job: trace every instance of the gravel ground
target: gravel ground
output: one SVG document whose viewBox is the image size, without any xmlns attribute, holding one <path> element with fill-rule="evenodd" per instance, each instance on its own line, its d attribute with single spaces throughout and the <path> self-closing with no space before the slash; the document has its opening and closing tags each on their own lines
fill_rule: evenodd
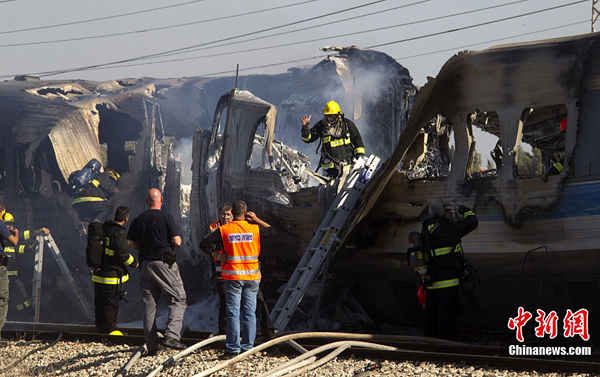
<svg viewBox="0 0 600 377">
<path fill-rule="evenodd" d="M 4 342 L 0 346 L 0 376 L 12 377 L 47 376 L 114 376 L 129 360 L 138 347 L 126 345 L 115 345 L 108 342 L 103 343 L 75 341 L 60 341 L 48 349 L 39 350 L 51 342 L 21 340 Z M 485 367 L 477 367 L 461 364 L 409 361 L 401 362 L 378 360 L 371 360 L 353 357 L 351 351 L 347 351 L 339 357 L 312 371 L 302 374 L 302 376 L 353 376 L 356 371 L 372 362 L 380 363 L 381 368 L 371 372 L 370 376 L 439 376 L 450 377 L 455 376 L 466 377 L 519 376 L 554 377 L 562 376 L 579 377 L 600 376 L 596 374 L 581 374 L 539 373 L 532 371 L 521 372 Z M 288 360 L 288 356 L 275 351 L 255 354 L 248 359 L 216 372 L 211 376 L 257 376 Z M 190 377 L 222 362 L 217 357 L 223 352 L 219 349 L 205 349 L 194 353 L 178 361 L 172 366 L 158 374 L 159 376 Z M 168 350 L 154 357 L 146 357 L 139 359 L 126 376 L 145 376 L 167 359 L 178 352 L 172 350 Z M 25 360 L 13 365 L 24 357 Z"/>
</svg>

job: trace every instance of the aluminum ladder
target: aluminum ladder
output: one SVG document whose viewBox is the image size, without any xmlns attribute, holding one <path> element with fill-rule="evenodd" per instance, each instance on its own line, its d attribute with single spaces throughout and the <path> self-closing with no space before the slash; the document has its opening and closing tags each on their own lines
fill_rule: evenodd
<svg viewBox="0 0 600 377">
<path fill-rule="evenodd" d="M 336 246 L 342 241 L 337 237 L 346 222 L 351 210 L 355 206 L 362 191 L 378 165 L 380 158 L 372 154 L 367 160 L 361 158 L 356 162 L 352 171 L 347 178 L 344 184 L 319 227 L 312 240 L 279 298 L 270 315 L 272 321 L 275 327 L 280 331 L 284 330 L 309 286 L 329 253 L 334 251 Z"/>
<path fill-rule="evenodd" d="M 76 285 L 71 273 L 64 260 L 51 234 L 48 233 L 36 235 L 37 242 L 35 250 L 34 273 L 32 292 L 32 297 L 35 307 L 35 322 L 38 323 L 40 315 L 41 289 L 43 262 L 44 245 L 46 245 L 53 254 L 54 258 L 67 281 L 69 286 L 75 295 L 78 303 L 86 315 L 86 316 L 91 317 L 92 313 L 87 301 L 82 294 L 80 288 Z"/>
</svg>

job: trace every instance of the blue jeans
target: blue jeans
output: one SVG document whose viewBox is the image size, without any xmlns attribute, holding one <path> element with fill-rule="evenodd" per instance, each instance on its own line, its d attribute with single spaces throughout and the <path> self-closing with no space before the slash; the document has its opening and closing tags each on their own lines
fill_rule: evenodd
<svg viewBox="0 0 600 377">
<path fill-rule="evenodd" d="M 255 313 L 256 309 L 257 295 L 259 288 L 259 280 L 227 280 L 226 285 L 226 310 L 227 314 L 226 337 L 226 351 L 230 353 L 237 353 L 249 350 L 253 347 L 256 334 L 256 317 Z M 242 338 L 240 343 L 240 327 L 242 327 Z"/>
</svg>

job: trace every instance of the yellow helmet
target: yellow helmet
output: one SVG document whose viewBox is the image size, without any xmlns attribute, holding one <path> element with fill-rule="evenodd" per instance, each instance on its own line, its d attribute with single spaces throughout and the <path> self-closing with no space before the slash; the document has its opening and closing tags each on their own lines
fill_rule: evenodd
<svg viewBox="0 0 600 377">
<path fill-rule="evenodd" d="M 338 104 L 334 101 L 331 101 L 324 105 L 323 114 L 326 115 L 336 115 L 342 112 Z"/>
<path fill-rule="evenodd" d="M 3 218 L 5 223 L 14 223 L 15 221 L 13 215 L 7 212 L 4 214 L 4 218 Z"/>
</svg>

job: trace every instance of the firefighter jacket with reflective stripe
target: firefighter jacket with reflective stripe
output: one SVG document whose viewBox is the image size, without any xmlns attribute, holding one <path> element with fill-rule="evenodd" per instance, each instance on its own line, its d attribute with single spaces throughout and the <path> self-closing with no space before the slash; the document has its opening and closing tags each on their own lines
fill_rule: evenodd
<svg viewBox="0 0 600 377">
<path fill-rule="evenodd" d="M 222 265 L 219 259 L 217 258 L 213 258 L 214 269 L 215 273 L 215 278 L 218 279 L 223 279 L 221 271 L 222 271 Z M 219 221 L 215 221 L 217 222 L 211 223 L 209 226 L 209 230 L 211 234 L 213 232 L 220 227 L 220 225 Z M 219 254 L 223 254 L 225 252 L 222 250 L 222 246 L 221 244 L 217 244 L 214 250 L 219 252 Z"/>
<path fill-rule="evenodd" d="M 225 225 L 219 227 L 222 241 L 223 249 L 227 255 L 227 261 L 222 269 L 222 275 L 225 280 L 258 280 L 259 268 L 258 260 L 260 252 L 260 233 L 259 226 L 255 224 L 251 224 L 245 221 L 233 221 Z"/>
<path fill-rule="evenodd" d="M 90 185 L 77 193 L 72 203 L 72 205 L 89 202 L 104 202 L 108 200 L 102 189 L 91 184 Z"/>
<path fill-rule="evenodd" d="M 33 266 L 19 266 L 19 259 L 18 255 L 22 255 L 32 250 L 32 247 L 36 240 L 36 234 L 34 230 L 25 230 L 20 232 L 19 243 L 15 246 L 10 244 L 4 247 L 4 251 L 6 255 L 9 259 L 9 263 L 7 267 L 7 271 L 9 276 L 18 276 L 19 267 L 24 268 L 33 268 Z"/>
<path fill-rule="evenodd" d="M 108 220 L 104 222 L 103 227 L 105 237 L 104 254 L 102 257 L 100 270 L 94 271 L 92 277 L 92 281 L 96 283 L 114 285 L 126 282 L 129 278 L 127 266 L 136 265 L 136 260 L 131 254 L 126 251 L 126 231 L 124 227 L 113 221 Z"/>
<path fill-rule="evenodd" d="M 307 143 L 311 143 L 321 138 L 321 153 L 320 166 L 323 171 L 334 168 L 338 169 L 340 164 L 351 164 L 354 157 L 363 156 L 365 152 L 363 140 L 356 126 L 352 121 L 342 118 L 341 121 L 342 130 L 340 136 L 331 135 L 323 120 L 319 121 L 316 125 L 309 130 L 302 128 L 302 140 Z"/>
<path fill-rule="evenodd" d="M 464 220 L 460 221 L 453 221 L 445 217 L 438 217 L 430 218 L 424 221 L 421 233 L 425 250 L 428 250 L 428 263 L 427 272 L 430 277 L 432 284 L 426 289 L 438 289 L 451 287 L 459 285 L 462 272 L 462 253 L 461 238 L 477 228 L 478 222 L 476 215 L 470 210 L 463 214 Z"/>
</svg>

